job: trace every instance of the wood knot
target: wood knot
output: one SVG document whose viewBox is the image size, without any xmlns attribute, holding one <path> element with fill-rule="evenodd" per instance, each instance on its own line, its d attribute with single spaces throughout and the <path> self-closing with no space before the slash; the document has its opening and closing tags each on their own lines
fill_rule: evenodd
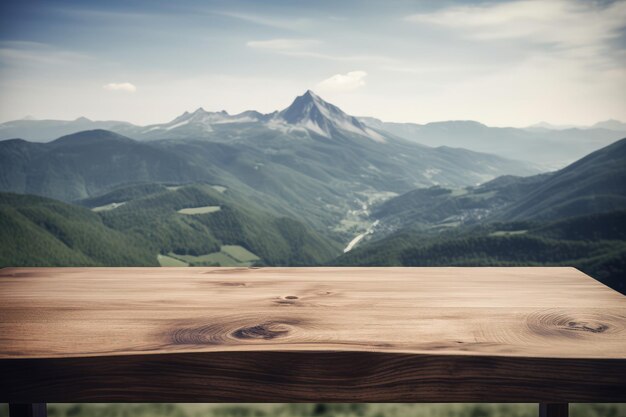
<svg viewBox="0 0 626 417">
<path fill-rule="evenodd" d="M 239 328 L 232 333 L 233 337 L 240 339 L 257 339 L 270 340 L 288 335 L 291 330 L 290 326 L 284 323 L 276 322 L 266 322 L 261 324 Z"/>
<path fill-rule="evenodd" d="M 248 285 L 247 283 L 243 282 L 234 282 L 224 281 L 226 282 L 221 282 L 217 284 L 221 286 L 234 287 L 247 287 Z"/>
<path fill-rule="evenodd" d="M 609 327 L 602 323 L 597 322 L 579 321 L 569 321 L 565 328 L 568 330 L 579 331 L 583 331 L 595 333 L 601 333 L 606 331 Z"/>
<path fill-rule="evenodd" d="M 599 314 L 595 312 L 583 311 L 564 311 L 557 309 L 547 309 L 538 311 L 527 316 L 526 324 L 533 334 L 545 337 L 553 337 L 558 336 L 572 338 L 577 338 L 588 337 L 594 334 L 602 334 L 608 336 L 619 333 L 623 331 L 623 327 L 621 323 L 621 319 L 610 314 Z"/>
<path fill-rule="evenodd" d="M 299 298 L 298 296 L 292 295 L 288 295 L 286 296 L 282 296 L 276 297 L 273 302 L 279 305 L 294 305 L 298 302 Z"/>
<path fill-rule="evenodd" d="M 258 316 L 246 315 L 227 315 L 207 320 L 203 319 L 190 321 L 184 320 L 173 322 L 163 334 L 166 338 L 168 344 L 181 345 L 234 345 L 249 341 L 269 340 L 287 337 L 292 338 L 297 336 L 298 328 L 310 321 L 292 317 L 273 317 L 259 323 Z"/>
</svg>

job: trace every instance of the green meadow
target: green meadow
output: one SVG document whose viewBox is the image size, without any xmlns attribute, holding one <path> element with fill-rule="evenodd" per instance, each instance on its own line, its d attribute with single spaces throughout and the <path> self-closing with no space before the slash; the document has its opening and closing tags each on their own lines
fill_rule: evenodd
<svg viewBox="0 0 626 417">
<path fill-rule="evenodd" d="M 160 266 L 164 267 L 181 266 L 179 267 L 190 266 L 251 266 L 255 262 L 261 260 L 258 256 L 241 246 L 237 245 L 222 245 L 220 251 L 202 255 L 198 255 L 178 254 L 170 251 L 167 255 L 158 254 L 157 257 Z"/>
<path fill-rule="evenodd" d="M 196 215 L 200 214 L 213 213 L 218 211 L 221 209 L 220 206 L 204 206 L 202 207 L 186 208 L 178 210 L 178 213 L 182 214 L 191 215 Z"/>
</svg>

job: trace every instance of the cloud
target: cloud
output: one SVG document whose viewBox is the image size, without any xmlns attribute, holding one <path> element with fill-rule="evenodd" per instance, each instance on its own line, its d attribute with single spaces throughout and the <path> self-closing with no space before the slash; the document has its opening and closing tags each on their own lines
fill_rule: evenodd
<svg viewBox="0 0 626 417">
<path fill-rule="evenodd" d="M 277 51 L 289 51 L 301 49 L 319 45 L 321 42 L 317 40 L 313 39 L 269 39 L 271 40 L 253 41 L 249 41 L 246 45 L 251 48 L 272 50 Z"/>
<path fill-rule="evenodd" d="M 0 41 L 0 64 L 16 66 L 17 65 L 40 68 L 42 66 L 74 65 L 78 62 L 84 63 L 92 60 L 89 56 L 71 51 L 59 49 L 53 46 L 44 43 L 27 41 L 13 40 Z"/>
<path fill-rule="evenodd" d="M 226 11 L 211 11 L 211 13 L 225 16 L 259 25 L 280 29 L 293 30 L 297 30 L 311 25 L 313 20 L 306 18 L 285 18 L 271 17 L 241 13 Z"/>
<path fill-rule="evenodd" d="M 341 62 L 369 62 L 383 64 L 389 64 L 397 62 L 397 59 L 379 55 L 332 55 L 308 51 L 294 51 L 290 52 L 285 52 L 283 54 L 298 57 L 311 58 L 323 60 L 327 60 Z"/>
<path fill-rule="evenodd" d="M 123 82 L 125 83 L 111 83 L 104 85 L 103 84 L 103 89 L 113 91 L 118 91 L 129 92 L 133 93 L 137 90 L 136 86 L 131 83 L 127 82 Z"/>
<path fill-rule="evenodd" d="M 468 6 L 454 6 L 427 13 L 414 14 L 406 17 L 406 21 L 422 24 L 430 24 L 460 31 L 468 38 L 482 41 L 497 40 L 526 40 L 537 44 L 552 45 L 562 48 L 578 48 L 593 49 L 600 48 L 605 42 L 618 38 L 626 23 L 626 1 L 620 1 L 609 3 L 587 2 L 567 0 L 538 1 L 528 0 L 518 0 L 501 3 L 491 3 Z"/>
<path fill-rule="evenodd" d="M 268 51 L 279 54 L 293 57 L 306 58 L 343 62 L 364 61 L 390 64 L 396 62 L 396 60 L 388 57 L 376 55 L 334 55 L 312 50 L 323 43 L 315 39 L 282 39 L 275 39 L 255 41 L 250 41 L 246 43 L 247 47 Z"/>
<path fill-rule="evenodd" d="M 336 74 L 324 80 L 317 84 L 317 88 L 322 91 L 331 92 L 342 92 L 355 90 L 365 85 L 365 78 L 368 74 L 364 71 L 352 71 L 345 74 Z"/>
</svg>

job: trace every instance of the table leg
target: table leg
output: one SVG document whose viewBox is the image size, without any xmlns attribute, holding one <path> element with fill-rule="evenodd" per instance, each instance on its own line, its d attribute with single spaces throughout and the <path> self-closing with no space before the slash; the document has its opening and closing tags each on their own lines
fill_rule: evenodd
<svg viewBox="0 0 626 417">
<path fill-rule="evenodd" d="M 21 404 L 9 403 L 9 417 L 47 417 L 47 410 L 46 403 L 39 403 Z"/>
<path fill-rule="evenodd" d="M 568 417 L 569 411 L 568 403 L 539 403 L 539 417 Z"/>
</svg>

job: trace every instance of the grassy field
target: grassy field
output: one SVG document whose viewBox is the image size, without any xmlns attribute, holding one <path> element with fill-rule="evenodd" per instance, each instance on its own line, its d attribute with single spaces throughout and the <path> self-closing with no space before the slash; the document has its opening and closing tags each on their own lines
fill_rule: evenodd
<svg viewBox="0 0 626 417">
<path fill-rule="evenodd" d="M 227 189 L 228 188 L 223 186 L 217 185 L 213 185 L 212 188 L 221 193 L 224 193 Z"/>
<path fill-rule="evenodd" d="M 324 417 L 536 417 L 538 413 L 537 404 L 323 404 L 318 404 L 48 404 L 48 417 L 315 417 L 319 416 Z M 570 409 L 570 417 L 618 417 L 626 415 L 626 404 L 571 404 Z M 8 408 L 6 404 L 0 404 L 0 417 L 8 417 Z"/>
<path fill-rule="evenodd" d="M 126 204 L 126 202 L 112 202 L 114 203 L 107 204 L 105 205 L 92 208 L 91 210 L 95 212 L 106 211 L 112 210 Z"/>
<path fill-rule="evenodd" d="M 261 259 L 253 253 L 241 246 L 233 245 L 225 245 L 221 247 L 221 251 L 231 257 L 241 262 L 251 262 Z"/>
<path fill-rule="evenodd" d="M 514 231 L 496 231 L 489 234 L 489 236 L 510 236 L 519 235 L 527 233 L 527 230 L 518 230 Z"/>
<path fill-rule="evenodd" d="M 240 262 L 221 252 L 216 252 L 212 253 L 198 256 L 188 255 L 170 254 L 170 256 L 175 257 L 188 263 L 193 266 L 211 265 L 226 266 L 247 266 L 249 265 L 244 265 Z"/>
<path fill-rule="evenodd" d="M 222 208 L 219 206 L 204 206 L 202 207 L 187 208 L 179 210 L 178 209 L 178 213 L 182 214 L 191 215 L 196 215 L 200 214 L 213 213 L 218 211 Z"/>
<path fill-rule="evenodd" d="M 158 254 L 157 259 L 161 267 L 183 267 L 190 266 L 186 263 L 178 259 L 169 256 Z"/>
<path fill-rule="evenodd" d="M 468 194 L 468 193 L 467 189 L 463 189 L 455 189 L 451 192 L 450 196 L 456 197 L 461 196 Z"/>
<path fill-rule="evenodd" d="M 241 246 L 235 245 L 223 245 L 219 252 L 215 252 L 198 256 L 192 255 L 183 255 L 170 252 L 168 255 L 159 255 L 159 263 L 163 266 L 251 266 L 256 261 L 260 259 L 258 256 Z"/>
</svg>

